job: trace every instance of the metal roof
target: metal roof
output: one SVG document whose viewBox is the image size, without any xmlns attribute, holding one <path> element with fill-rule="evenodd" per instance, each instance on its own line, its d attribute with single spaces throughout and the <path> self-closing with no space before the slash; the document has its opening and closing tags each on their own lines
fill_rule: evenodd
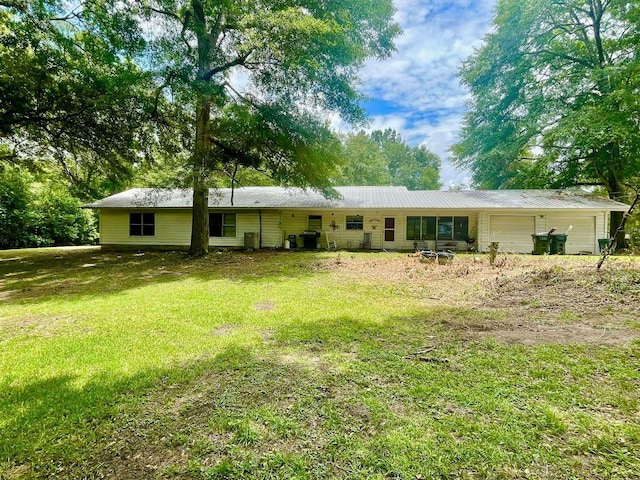
<svg viewBox="0 0 640 480">
<path fill-rule="evenodd" d="M 626 211 L 628 206 L 619 202 L 571 190 L 502 190 L 410 191 L 403 187 L 335 187 L 341 198 L 334 199 L 326 198 L 319 192 L 297 188 L 269 187 L 241 187 L 233 190 L 233 204 L 231 200 L 232 189 L 211 189 L 209 195 L 209 208 L 260 209 L 264 208 L 347 209 L 361 208 L 400 209 L 462 209 L 469 210 L 516 209 L 587 209 L 617 211 Z M 87 204 L 85 208 L 128 208 L 192 208 L 192 189 L 150 189 L 136 188 Z"/>
</svg>

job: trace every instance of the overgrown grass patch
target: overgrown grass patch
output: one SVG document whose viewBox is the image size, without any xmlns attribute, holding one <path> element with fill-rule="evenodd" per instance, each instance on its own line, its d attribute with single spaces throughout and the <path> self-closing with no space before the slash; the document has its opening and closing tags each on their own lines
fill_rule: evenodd
<svg viewBox="0 0 640 480">
<path fill-rule="evenodd" d="M 221 253 L 193 261 L 178 253 L 104 253 L 99 250 L 51 250 L 0 252 L 0 347 L 0 478 L 508 478 L 632 478 L 640 471 L 639 364 L 640 345 L 628 325 L 637 292 L 633 261 L 596 279 L 586 275 L 589 258 L 563 258 L 554 267 L 547 258 L 515 257 L 498 270 L 461 255 L 453 267 L 425 265 L 399 254 L 297 253 Z M 598 302 L 582 303 L 579 315 L 569 315 L 568 304 L 557 302 L 552 285 L 569 284 L 574 295 L 608 292 Z M 583 339 L 565 338 L 569 328 L 579 332 L 585 325 L 597 333 Z M 529 288 L 539 304 L 520 303 Z"/>
</svg>

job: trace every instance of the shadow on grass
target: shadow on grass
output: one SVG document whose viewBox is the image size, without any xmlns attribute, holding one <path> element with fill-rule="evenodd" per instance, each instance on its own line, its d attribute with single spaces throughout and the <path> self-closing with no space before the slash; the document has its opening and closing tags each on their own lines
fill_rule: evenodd
<svg viewBox="0 0 640 480">
<path fill-rule="evenodd" d="M 104 252 L 96 248 L 60 248 L 0 251 L 0 301 L 38 301 L 60 295 L 81 297 L 111 294 L 151 284 L 165 283 L 191 278 L 201 280 L 226 279 L 234 281 L 273 281 L 279 278 L 306 277 L 323 270 L 326 260 L 314 253 L 299 253 L 264 251 L 244 252 L 212 252 L 208 257 L 193 259 L 183 252 Z"/>
<path fill-rule="evenodd" d="M 95 458 L 101 457 L 100 464 L 108 460 L 108 456 L 102 456 L 109 441 L 117 440 L 113 436 L 114 430 L 125 425 L 140 405 L 153 400 L 146 397 L 148 392 L 153 391 L 162 395 L 163 388 L 175 389 L 183 384 L 187 384 L 205 373 L 226 371 L 237 372 L 248 368 L 255 363 L 255 357 L 245 348 L 230 347 L 212 358 L 173 367 L 148 370 L 130 377 L 112 378 L 104 376 L 95 378 L 85 384 L 78 385 L 77 378 L 71 375 L 63 375 L 16 386 L 0 383 L 0 460 L 0 478 L 67 478 L 94 477 L 98 463 Z M 153 419 L 143 418 L 136 421 L 144 423 Z M 137 451 L 140 445 L 131 445 L 132 449 Z"/>
<path fill-rule="evenodd" d="M 283 325 L 272 333 L 270 341 L 256 351 L 246 347 L 230 346 L 211 358 L 205 358 L 172 367 L 147 370 L 133 376 L 100 374 L 83 384 L 72 373 L 13 385 L 6 381 L 0 388 L 0 478 L 10 478 L 16 474 L 21 478 L 75 478 L 96 476 L 101 468 L 112 478 L 148 478 L 157 473 L 154 469 L 169 467 L 175 463 L 182 469 L 188 466 L 175 450 L 184 435 L 188 436 L 199 430 L 215 430 L 217 440 L 212 454 L 227 456 L 231 445 L 254 445 L 251 421 L 241 412 L 262 406 L 272 406 L 260 414 L 284 443 L 290 442 L 300 429 L 316 428 L 306 423 L 321 421 L 327 415 L 333 429 L 340 430 L 349 422 L 348 430 L 360 431 L 363 412 L 346 408 L 338 420 L 326 405 L 327 399 L 339 397 L 334 372 L 314 360 L 327 354 L 347 352 L 351 343 L 386 338 L 395 344 L 391 336 L 399 333 L 396 319 L 387 326 L 346 317 Z M 304 413 L 301 426 L 290 418 L 296 404 Z M 318 432 L 317 443 L 330 441 Z M 220 425 L 212 416 L 223 416 Z M 282 350 L 292 346 L 293 355 Z"/>
<path fill-rule="evenodd" d="M 637 428 L 627 427 L 628 444 L 617 440 L 624 416 L 611 410 L 606 414 L 616 422 L 594 424 L 600 429 L 597 434 L 584 433 L 578 446 L 564 434 L 579 425 L 561 412 L 572 408 L 581 422 L 603 401 L 598 396 L 576 409 L 574 401 L 595 388 L 591 374 L 586 375 L 574 391 L 564 388 L 576 382 L 552 362 L 572 363 L 568 351 L 529 350 L 478 344 L 466 347 L 440 339 L 437 351 L 429 356 L 449 355 L 451 362 L 424 362 L 403 356 L 438 332 L 438 324 L 417 312 L 413 316 L 368 320 L 345 316 L 294 321 L 275 328 L 262 346 L 252 348 L 231 346 L 214 356 L 171 367 L 152 369 L 127 377 L 98 376 L 81 386 L 71 374 L 14 386 L 0 385 L 0 418 L 6 419 L 0 432 L 0 458 L 7 478 L 189 478 L 452 478 L 466 474 L 486 478 L 530 478 L 525 469 L 545 466 L 550 478 L 595 478 L 608 467 L 617 468 L 622 478 L 636 467 L 636 460 L 625 453 L 637 443 Z M 579 459 L 589 454 L 588 462 L 572 465 L 572 455 Z M 617 362 L 634 366 L 633 360 L 616 358 Z M 633 397 L 633 391 L 618 393 Z"/>
</svg>

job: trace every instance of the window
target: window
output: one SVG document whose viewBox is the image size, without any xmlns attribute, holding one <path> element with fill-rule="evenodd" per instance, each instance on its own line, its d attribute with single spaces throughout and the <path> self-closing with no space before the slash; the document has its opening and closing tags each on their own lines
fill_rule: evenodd
<svg viewBox="0 0 640 480">
<path fill-rule="evenodd" d="M 308 229 L 311 230 L 321 231 L 322 229 L 322 216 L 320 215 L 309 215 L 308 220 Z"/>
<path fill-rule="evenodd" d="M 236 213 L 209 213 L 209 235 L 212 237 L 236 237 Z"/>
<path fill-rule="evenodd" d="M 364 228 L 363 227 L 364 223 L 363 221 L 363 217 L 359 215 L 347 215 L 346 218 L 346 229 L 349 230 L 363 230 Z"/>
<path fill-rule="evenodd" d="M 435 240 L 436 236 L 436 217 L 421 217 L 417 216 L 415 217 L 407 217 L 407 240 Z"/>
<path fill-rule="evenodd" d="M 468 221 L 468 217 L 454 217 L 454 239 L 457 241 L 466 241 L 469 237 Z"/>
<path fill-rule="evenodd" d="M 432 216 L 427 217 L 422 217 L 422 240 L 436 240 L 436 217 Z"/>
<path fill-rule="evenodd" d="M 421 240 L 421 217 L 407 217 L 407 235 L 406 240 Z"/>
<path fill-rule="evenodd" d="M 384 232 L 384 240 L 387 242 L 395 242 L 395 218 L 391 217 L 387 217 L 384 221 L 384 225 L 385 229 Z"/>
<path fill-rule="evenodd" d="M 407 218 L 407 240 L 448 240 L 465 241 L 468 237 L 468 217 L 450 217 L 452 216 L 438 217 L 433 216 L 425 217 L 413 216 Z"/>
<path fill-rule="evenodd" d="M 438 217 L 438 224 L 437 239 L 448 240 L 453 240 L 453 217 Z"/>
<path fill-rule="evenodd" d="M 129 236 L 155 236 L 155 213 L 130 213 L 130 227 Z"/>
</svg>

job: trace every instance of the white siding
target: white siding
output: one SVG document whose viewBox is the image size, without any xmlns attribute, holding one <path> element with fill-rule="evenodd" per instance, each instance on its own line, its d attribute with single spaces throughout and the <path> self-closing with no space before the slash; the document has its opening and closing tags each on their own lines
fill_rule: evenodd
<svg viewBox="0 0 640 480">
<path fill-rule="evenodd" d="M 372 249 L 380 249 L 384 246 L 401 250 L 413 250 L 414 240 L 406 239 L 406 216 L 469 216 L 469 236 L 478 238 L 478 214 L 469 211 L 397 210 L 390 209 L 373 211 L 353 210 L 311 210 L 307 211 L 289 210 L 282 210 L 282 224 L 283 238 L 289 235 L 296 235 L 299 244 L 300 239 L 298 235 L 308 228 L 308 215 L 322 215 L 322 234 L 319 240 L 319 248 L 326 248 L 326 238 L 336 241 L 338 248 L 351 249 L 359 249 L 363 241 L 365 233 L 371 233 Z M 395 217 L 395 242 L 391 245 L 383 245 L 384 225 L 384 217 Z M 363 230 L 346 230 L 346 216 L 359 214 L 363 216 Z M 458 242 L 460 248 L 466 247 L 466 242 Z M 435 244 L 428 247 L 434 248 Z"/>
<path fill-rule="evenodd" d="M 189 246 L 191 234 L 191 210 L 141 210 L 121 211 L 102 209 L 100 213 L 101 245 L 123 245 L 134 246 L 138 245 L 165 246 Z M 217 247 L 244 247 L 244 232 L 259 232 L 260 227 L 258 211 L 255 212 L 236 212 L 236 235 L 232 237 L 210 237 L 209 245 Z M 133 212 L 155 212 L 155 236 L 129 236 L 129 215 Z M 213 213 L 217 210 L 209 210 Z"/>
<path fill-rule="evenodd" d="M 549 214 L 547 217 L 547 224 L 550 228 L 557 228 L 556 233 L 566 233 L 570 226 L 574 227 L 568 233 L 566 248 L 566 253 L 573 254 L 584 252 L 594 253 L 598 251 L 596 233 L 596 221 L 597 217 L 595 215 L 587 216 L 581 215 L 581 216 L 566 214 Z"/>
<path fill-rule="evenodd" d="M 272 248 L 282 247 L 287 235 L 295 235 L 299 245 L 301 240 L 298 235 L 308 228 L 308 215 L 322 215 L 322 233 L 319 239 L 319 248 L 326 248 L 326 237 L 336 241 L 338 248 L 360 248 L 366 233 L 371 233 L 373 250 L 384 247 L 402 250 L 412 250 L 414 241 L 406 238 L 406 220 L 408 216 L 467 216 L 469 220 L 469 236 L 476 238 L 478 251 L 487 251 L 490 241 L 500 241 L 502 251 L 530 253 L 533 247 L 531 234 L 557 228 L 559 233 L 564 233 L 570 225 L 574 225 L 567 240 L 567 253 L 597 252 L 597 238 L 607 238 L 608 211 L 589 211 L 570 213 L 566 211 L 534 211 L 516 215 L 513 211 L 495 212 L 485 211 L 481 212 L 458 210 L 410 210 L 390 209 L 370 210 L 283 210 L 271 209 L 262 211 L 254 210 L 236 211 L 236 235 L 232 238 L 210 238 L 210 245 L 216 247 L 244 247 L 244 233 L 249 232 L 262 233 L 261 247 Z M 129 210 L 100 209 L 101 244 L 108 245 L 142 246 L 144 245 L 189 247 L 191 232 L 191 209 L 133 209 Z M 155 212 L 155 236 L 129 236 L 129 216 L 130 212 Z M 395 242 L 391 245 L 383 245 L 384 217 L 395 217 Z M 363 215 L 364 230 L 346 230 L 346 215 Z M 429 241 L 426 247 L 434 248 L 433 241 Z M 465 248 L 465 242 L 458 242 L 460 248 Z M 210 212 L 223 211 L 211 208 Z"/>
<path fill-rule="evenodd" d="M 277 248 L 283 246 L 283 233 L 281 227 L 281 212 L 274 210 L 262 211 L 262 247 L 267 248 Z"/>
<path fill-rule="evenodd" d="M 233 237 L 209 237 L 209 245 L 217 247 L 244 247 L 244 232 L 259 232 L 259 222 L 257 212 L 239 212 L 225 211 L 222 213 L 236 213 L 236 235 Z M 220 210 L 211 209 L 209 213 L 218 213 L 223 212 Z"/>
<path fill-rule="evenodd" d="M 136 210 L 126 211 L 101 209 L 100 214 L 100 227 L 101 233 L 100 244 L 105 245 L 129 245 L 186 246 L 190 245 L 191 223 L 191 210 L 160 210 L 156 211 L 150 210 Z M 131 212 L 155 212 L 155 236 L 129 236 L 129 220 Z"/>
<path fill-rule="evenodd" d="M 477 246 L 478 251 L 483 252 L 488 251 L 490 242 L 491 242 L 489 228 L 489 213 L 483 212 L 478 215 Z"/>
<path fill-rule="evenodd" d="M 282 212 L 282 224 L 283 236 L 285 240 L 291 235 L 295 235 L 298 246 L 302 246 L 302 239 L 297 236 L 307 229 L 308 213 L 303 211 L 290 211 L 286 210 Z M 324 217 L 323 219 L 323 225 L 324 223 Z"/>
<path fill-rule="evenodd" d="M 533 248 L 533 243 L 531 235 L 536 232 L 536 220 L 534 215 L 489 215 L 489 242 L 500 242 L 499 250 L 505 252 L 524 253 L 531 252 Z"/>
<path fill-rule="evenodd" d="M 326 248 L 327 234 L 330 240 L 335 240 L 339 248 L 358 248 L 363 241 L 365 232 L 372 232 L 372 248 L 381 249 L 381 239 L 380 232 L 382 228 L 381 223 L 371 219 L 381 219 L 380 215 L 372 215 L 364 214 L 360 211 L 331 211 L 313 210 L 307 211 L 285 210 L 282 213 L 282 226 L 285 236 L 295 235 L 299 246 L 302 239 L 297 236 L 308 229 L 308 221 L 309 215 L 322 215 L 322 231 L 318 243 L 318 248 Z M 346 215 L 363 215 L 363 224 L 364 230 L 346 230 Z M 376 225 L 375 230 L 372 225 Z"/>
</svg>

